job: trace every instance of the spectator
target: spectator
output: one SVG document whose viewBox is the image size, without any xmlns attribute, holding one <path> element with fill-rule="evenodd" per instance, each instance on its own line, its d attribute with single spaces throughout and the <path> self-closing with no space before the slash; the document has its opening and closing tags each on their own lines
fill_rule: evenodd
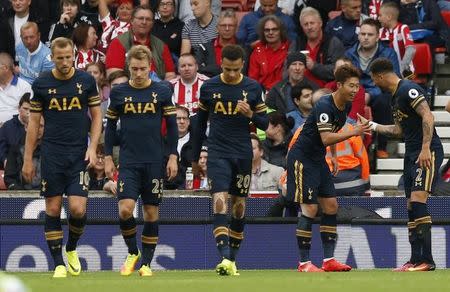
<svg viewBox="0 0 450 292">
<path fill-rule="evenodd" d="M 296 109 L 296 106 L 291 97 L 291 88 L 298 85 L 301 86 L 309 86 L 314 89 L 318 88 L 317 84 L 316 84 L 303 75 L 306 67 L 306 56 L 299 52 L 289 52 L 286 61 L 287 73 L 287 77 L 272 87 L 267 96 L 265 102 L 268 107 L 285 114 Z"/>
<path fill-rule="evenodd" d="M 190 20 L 186 22 L 183 28 L 182 33 L 181 53 L 189 53 L 196 49 L 200 44 L 206 43 L 216 38 L 217 36 L 217 26 L 218 20 L 217 16 L 214 16 L 211 9 L 211 0 L 192 0 L 191 5 L 195 18 Z"/>
<path fill-rule="evenodd" d="M 412 38 L 416 42 L 423 42 L 429 44 L 433 53 L 436 47 L 446 46 L 446 42 L 450 43 L 448 39 L 448 27 L 444 21 L 440 13 L 440 9 L 435 0 L 401 0 L 400 2 L 401 6 L 399 18 L 400 22 L 409 26 Z"/>
<path fill-rule="evenodd" d="M 266 131 L 266 140 L 263 141 L 264 158 L 268 163 L 276 165 L 285 168 L 286 166 L 286 156 L 288 149 L 288 144 L 292 137 L 291 130 L 294 125 L 294 122 L 292 118 L 287 119 L 285 115 L 281 113 L 277 112 L 272 112 L 268 114 L 269 120 L 269 125 Z"/>
<path fill-rule="evenodd" d="M 21 43 L 21 26 L 27 22 L 31 21 L 37 23 L 39 30 L 41 33 L 40 37 L 43 42 L 47 41 L 50 28 L 50 23 L 48 19 L 48 6 L 46 1 L 18 0 L 11 0 L 12 8 L 14 12 L 8 20 L 11 31 L 14 38 L 14 48 Z"/>
<path fill-rule="evenodd" d="M 257 81 L 268 91 L 277 83 L 282 80 L 283 68 L 284 62 L 288 53 L 289 43 L 284 25 L 276 15 L 267 15 L 261 19 L 258 25 L 259 42 L 251 54 L 250 58 L 248 74 L 249 77 Z"/>
<path fill-rule="evenodd" d="M 322 88 L 315 90 L 312 95 L 312 101 L 313 105 L 317 103 L 318 100 L 325 95 L 331 94 L 333 92 L 331 89 L 327 88 Z M 293 141 L 297 133 L 297 137 L 299 133 L 298 129 L 294 135 Z M 290 148 L 292 145 L 289 146 L 289 147 Z M 294 140 L 293 142 L 295 142 Z"/>
<path fill-rule="evenodd" d="M 345 50 L 340 40 L 336 37 L 329 34 L 323 34 L 322 27 L 322 20 L 318 11 L 311 7 L 306 7 L 301 12 L 299 19 L 304 35 L 300 35 L 296 42 L 291 45 L 290 51 L 304 51 L 306 54 L 306 65 L 305 76 L 316 83 L 322 87 L 326 84 L 325 83 L 334 79 L 333 70 L 335 61 L 344 54 Z"/>
<path fill-rule="evenodd" d="M 328 21 L 328 16 L 331 11 L 335 11 L 340 9 L 337 9 L 337 5 L 340 1 L 320 0 L 297 0 L 294 9 L 293 17 L 296 28 L 300 28 L 299 17 L 302 9 L 309 6 L 318 10 L 325 25 Z"/>
<path fill-rule="evenodd" d="M 250 190 L 253 191 L 272 191 L 276 192 L 278 189 L 278 183 L 282 173 L 284 172 L 283 168 L 269 163 L 263 159 L 264 152 L 262 144 L 257 135 L 251 132 L 251 139 L 253 152 L 252 165 L 252 170 Z"/>
<path fill-rule="evenodd" d="M 0 3 L 0 53 L 5 52 L 12 56 L 15 56 L 14 35 L 9 25 L 8 12 L 11 8 L 11 2 L 7 0 L 1 0 Z"/>
<path fill-rule="evenodd" d="M 19 65 L 19 76 L 31 85 L 41 72 L 50 70 L 55 66 L 51 58 L 51 50 L 40 41 L 40 33 L 37 24 L 33 22 L 26 22 L 21 28 L 21 37 L 22 41 L 16 48 L 16 59 Z"/>
<path fill-rule="evenodd" d="M 383 45 L 379 40 L 380 25 L 378 21 L 369 18 L 362 22 L 358 38 L 359 40 L 353 47 L 346 51 L 346 56 L 352 61 L 353 65 L 361 70 L 360 84 L 364 87 L 369 99 L 366 103 L 371 107 L 374 121 L 381 124 L 390 124 L 391 114 L 390 95 L 382 92 L 380 88 L 375 85 L 369 74 L 369 67 L 372 61 L 380 57 L 388 58 L 392 63 L 397 76 L 401 76 L 397 56 L 394 50 Z M 387 138 L 382 135 L 377 135 L 378 144 L 377 145 L 377 158 L 388 158 L 389 156 L 386 150 L 387 142 Z"/>
<path fill-rule="evenodd" d="M 184 24 L 179 18 L 174 15 L 175 11 L 175 0 L 158 0 L 158 12 L 159 18 L 155 20 L 155 23 L 152 30 L 153 34 L 167 44 L 174 60 L 176 64 L 180 55 L 181 47 L 181 39 L 182 31 Z"/>
<path fill-rule="evenodd" d="M 153 24 L 154 15 L 149 6 L 137 6 L 133 11 L 130 30 L 120 35 L 111 42 L 106 55 L 106 66 L 108 75 L 117 70 L 126 70 L 126 54 L 133 45 L 145 45 L 151 50 L 153 59 L 151 65 L 150 70 L 156 72 L 159 78 L 162 79 L 171 80 L 176 76 L 174 64 L 168 47 L 158 38 L 150 34 Z"/>
<path fill-rule="evenodd" d="M 281 21 L 286 30 L 286 36 L 290 41 L 294 41 L 296 38 L 296 31 L 294 23 L 291 17 L 281 12 L 281 10 L 278 6 L 278 0 L 261 0 L 260 2 L 261 6 L 257 11 L 251 12 L 244 16 L 241 21 L 239 27 L 236 37 L 237 37 L 239 43 L 247 47 L 255 47 L 257 43 L 260 36 L 257 31 L 258 29 L 259 21 L 265 16 L 272 15 L 278 17 Z"/>
<path fill-rule="evenodd" d="M 23 179 L 22 174 L 22 170 L 24 158 L 25 140 L 25 135 L 22 136 L 18 144 L 12 146 L 9 150 L 7 159 L 5 167 L 4 177 L 5 183 L 9 190 L 35 190 L 40 188 L 41 184 L 41 172 L 40 163 L 41 159 L 40 150 L 40 145 L 41 139 L 43 135 L 44 129 L 44 119 L 42 116 L 40 120 L 39 130 L 37 136 L 36 148 L 34 149 L 32 160 L 35 168 L 34 172 L 34 176 L 29 184 Z"/>
<path fill-rule="evenodd" d="M 10 120 L 6 121 L 0 128 L 0 168 L 4 168 L 9 151 L 10 147 L 20 144 L 20 142 L 25 136 L 25 130 L 27 126 L 30 112 L 30 93 L 25 93 L 21 98 L 19 102 L 19 107 L 18 114 L 13 116 Z"/>
<path fill-rule="evenodd" d="M 367 14 L 370 18 L 377 20 L 378 19 L 379 21 L 379 15 L 381 6 L 386 3 L 392 2 L 397 4 L 397 7 L 400 1 L 401 0 L 365 0 L 363 3 L 363 11 L 367 11 L 366 15 Z M 364 10 L 365 7 L 368 10 Z"/>
<path fill-rule="evenodd" d="M 101 62 L 91 62 L 93 63 L 88 63 L 85 68 L 86 72 L 92 75 L 96 81 L 97 86 L 97 90 L 102 103 L 107 101 L 107 98 L 103 95 L 104 91 L 107 91 L 108 84 L 106 78 L 106 72 L 105 65 Z"/>
<path fill-rule="evenodd" d="M 191 167 L 192 153 L 192 145 L 190 131 L 190 127 L 189 110 L 182 106 L 176 105 L 176 119 L 178 131 L 178 141 L 177 145 L 178 161 L 178 171 L 176 176 L 173 180 L 169 181 L 166 178 L 164 181 L 164 187 L 167 189 L 185 189 L 185 176 L 187 167 Z"/>
<path fill-rule="evenodd" d="M 99 0 L 98 8 L 99 12 L 99 20 L 101 24 L 103 33 L 101 35 L 99 49 L 105 53 L 111 41 L 119 35 L 129 30 L 133 7 L 133 0 L 119 0 L 118 2 L 119 6 L 117 8 L 117 17 L 113 18 L 108 7 L 108 0 Z"/>
<path fill-rule="evenodd" d="M 202 174 L 198 177 L 194 177 L 194 182 L 193 184 L 195 189 L 197 185 L 199 189 L 209 190 L 210 188 L 210 184 L 207 175 L 207 169 L 208 151 L 208 147 L 204 145 L 205 146 L 202 146 L 198 163 L 199 166 L 202 170 Z"/>
<path fill-rule="evenodd" d="M 190 1 L 188 0 L 176 0 L 176 15 L 182 22 L 186 23 L 190 20 L 195 18 L 192 10 Z M 220 15 L 221 9 L 221 0 L 211 0 L 211 8 L 213 15 L 214 15 L 218 17 Z"/>
<path fill-rule="evenodd" d="M 292 88 L 291 95 L 293 102 L 296 106 L 296 110 L 291 111 L 286 113 L 286 117 L 291 117 L 295 122 L 294 126 L 291 131 L 293 135 L 297 129 L 303 125 L 310 113 L 312 109 L 313 104 L 312 103 L 312 97 L 313 89 L 309 86 L 303 86 L 297 85 Z"/>
<path fill-rule="evenodd" d="M 415 49 L 408 25 L 398 22 L 398 17 L 400 12 L 397 4 L 393 2 L 386 2 L 381 6 L 378 19 L 380 22 L 382 27 L 380 33 L 380 40 L 395 50 L 402 74 L 404 78 L 410 77 L 414 71 L 414 67 L 412 63 L 415 53 Z"/>
<path fill-rule="evenodd" d="M 350 113 L 348 114 L 347 121 L 351 124 L 356 124 L 357 118 L 357 114 L 364 115 L 365 113 L 365 105 L 366 95 L 364 87 L 360 86 L 358 91 L 355 96 L 353 101 Z M 334 72 L 341 66 L 348 64 L 348 65 L 352 65 L 352 61 L 346 57 L 340 57 L 335 64 Z M 327 83 L 325 87 L 329 89 L 333 92 L 337 90 L 337 82 L 334 80 Z"/>
<path fill-rule="evenodd" d="M 97 149 L 97 161 L 95 165 L 89 169 L 89 175 L 90 179 L 89 184 L 89 190 L 103 190 L 105 185 L 108 180 L 105 173 L 104 152 L 103 148 L 103 144 L 98 144 Z"/>
<path fill-rule="evenodd" d="M 97 36 L 94 26 L 86 23 L 82 23 L 76 27 L 73 32 L 72 39 L 74 43 L 75 56 L 74 65 L 75 69 L 85 70 L 87 64 L 94 62 L 105 62 L 105 55 L 100 51 L 96 49 L 98 37 Z"/>
<path fill-rule="evenodd" d="M 334 36 L 338 38 L 343 44 L 346 50 L 350 48 L 358 41 L 358 35 L 360 28 L 360 26 L 364 20 L 369 17 L 361 13 L 362 9 L 362 0 L 341 0 L 341 6 L 342 14 L 329 21 L 325 29 L 325 34 L 329 36 Z"/>
<path fill-rule="evenodd" d="M 173 100 L 174 104 L 181 106 L 189 110 L 189 114 L 193 115 L 197 112 L 198 108 L 198 104 L 200 89 L 202 85 L 205 80 L 210 78 L 206 76 L 197 72 L 198 70 L 198 66 L 196 60 L 192 54 L 182 54 L 179 60 L 178 69 L 180 76 L 170 81 L 173 87 Z"/>
<path fill-rule="evenodd" d="M 182 152 L 182 148 L 189 142 L 190 138 L 190 132 L 189 128 L 190 124 L 189 113 L 188 109 L 178 105 L 176 108 L 177 115 L 176 119 L 178 128 L 178 138 L 177 151 L 180 158 L 181 159 Z"/>
<path fill-rule="evenodd" d="M 338 170 L 337 174 L 333 175 L 333 181 L 337 197 L 338 196 L 364 196 L 366 191 L 370 189 L 369 172 L 369 162 L 368 155 L 364 146 L 361 136 L 352 136 L 352 137 L 342 142 L 335 144 L 338 166 Z M 326 160 L 331 171 L 333 168 L 333 164 L 331 160 L 332 155 L 330 145 L 327 148 Z M 353 131 L 353 126 L 347 122 L 339 132 L 349 131 Z"/>
<path fill-rule="evenodd" d="M 31 87 L 29 83 L 14 74 L 14 63 L 12 58 L 9 54 L 5 53 L 0 53 L 0 125 L 6 121 L 12 118 L 14 114 L 17 114 L 17 106 L 21 98 L 24 94 L 28 92 L 32 95 Z"/>
<path fill-rule="evenodd" d="M 278 2 L 278 6 L 281 10 L 281 12 L 285 14 L 290 16 L 293 14 L 294 10 L 295 2 L 296 4 L 297 0 L 279 0 Z M 258 11 L 258 10 L 261 6 L 260 0 L 256 0 L 254 8 L 254 11 Z"/>
<path fill-rule="evenodd" d="M 70 39 L 75 28 L 79 25 L 84 22 L 93 25 L 95 21 L 80 11 L 80 0 L 61 0 L 60 4 L 62 13 L 61 14 L 58 22 L 51 27 L 49 35 L 49 40 L 51 41 L 58 37 L 65 37 Z"/>
<path fill-rule="evenodd" d="M 221 53 L 223 47 L 229 44 L 236 44 L 236 40 L 235 36 L 237 28 L 237 18 L 235 12 L 230 9 L 222 12 L 220 15 L 217 28 L 218 32 L 218 37 L 208 43 L 200 44 L 195 51 L 195 55 L 199 68 L 199 72 L 209 77 L 216 76 L 222 72 L 221 65 L 222 60 Z"/>
</svg>

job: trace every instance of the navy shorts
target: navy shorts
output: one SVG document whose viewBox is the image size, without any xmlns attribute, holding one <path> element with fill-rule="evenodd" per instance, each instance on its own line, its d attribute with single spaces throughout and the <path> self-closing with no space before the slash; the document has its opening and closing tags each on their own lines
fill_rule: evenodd
<svg viewBox="0 0 450 292">
<path fill-rule="evenodd" d="M 65 194 L 68 196 L 75 195 L 84 197 L 88 197 L 89 183 L 89 174 L 87 168 L 87 162 L 84 161 L 85 155 L 85 151 L 74 153 L 70 153 L 58 154 L 54 152 L 50 152 L 42 151 L 41 162 L 41 196 L 48 197 L 59 196 Z"/>
<path fill-rule="evenodd" d="M 404 160 L 404 180 L 405 194 L 407 198 L 411 198 L 411 192 L 418 191 L 425 191 L 431 194 L 433 192 L 437 182 L 439 174 L 439 169 L 442 164 L 444 155 L 442 147 L 437 149 L 432 149 L 431 151 L 432 159 L 431 168 L 425 169 L 420 168 L 418 163 L 416 163 L 419 152 L 415 155 L 410 155 L 406 154 Z"/>
<path fill-rule="evenodd" d="M 252 159 L 222 158 L 215 157 L 213 158 L 209 158 L 207 162 L 208 177 L 211 182 L 211 193 L 225 192 L 240 197 L 248 197 L 251 181 Z"/>
<path fill-rule="evenodd" d="M 335 190 L 330 170 L 325 160 L 316 161 L 306 158 L 294 158 L 288 156 L 287 169 L 288 178 L 287 179 L 287 193 L 286 198 L 290 201 L 296 202 L 302 204 L 318 204 L 318 197 L 335 197 Z"/>
<path fill-rule="evenodd" d="M 119 200 L 124 199 L 134 199 L 136 202 L 140 195 L 144 205 L 151 205 L 158 206 L 161 201 L 163 186 L 163 165 L 160 161 L 156 163 L 149 163 L 120 167 L 119 172 L 117 188 L 118 198 Z"/>
</svg>

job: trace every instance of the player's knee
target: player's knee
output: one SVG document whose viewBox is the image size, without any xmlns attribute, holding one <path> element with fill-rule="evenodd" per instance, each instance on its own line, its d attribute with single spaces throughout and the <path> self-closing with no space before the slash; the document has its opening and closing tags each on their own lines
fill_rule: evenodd
<svg viewBox="0 0 450 292">
<path fill-rule="evenodd" d="M 70 213 L 72 217 L 77 218 L 81 218 L 85 215 L 86 211 L 84 207 L 80 206 L 76 206 L 78 207 L 71 207 L 70 209 Z"/>
<path fill-rule="evenodd" d="M 415 202 L 426 203 L 427 201 L 428 196 L 429 196 L 428 192 L 422 191 L 416 191 L 411 193 L 411 201 Z"/>
<path fill-rule="evenodd" d="M 304 215 L 310 218 L 314 218 L 317 214 L 318 210 L 318 205 L 316 204 L 301 204 L 301 210 Z"/>
<path fill-rule="evenodd" d="M 245 204 L 243 203 L 238 203 L 234 205 L 232 210 L 232 214 L 234 218 L 241 219 L 244 217 L 245 213 Z"/>
<path fill-rule="evenodd" d="M 119 213 L 120 219 L 125 220 L 131 218 L 133 215 L 133 209 L 131 208 L 122 206 L 119 210 Z"/>
<path fill-rule="evenodd" d="M 226 205 L 224 201 L 220 199 L 218 200 L 216 200 L 214 204 L 214 213 L 225 213 L 226 211 Z"/>
</svg>

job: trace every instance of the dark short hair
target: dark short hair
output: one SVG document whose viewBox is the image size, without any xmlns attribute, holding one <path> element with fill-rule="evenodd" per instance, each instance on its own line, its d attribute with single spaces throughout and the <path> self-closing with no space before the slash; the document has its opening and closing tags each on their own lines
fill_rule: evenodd
<svg viewBox="0 0 450 292">
<path fill-rule="evenodd" d="M 302 95 L 302 91 L 305 89 L 308 89 L 312 91 L 312 92 L 314 91 L 312 87 L 310 85 L 306 84 L 304 85 L 295 85 L 291 90 L 291 98 L 293 99 L 297 99 Z"/>
<path fill-rule="evenodd" d="M 244 60 L 244 56 L 245 54 L 244 50 L 241 46 L 237 45 L 226 45 L 222 50 L 222 60 L 226 58 L 227 59 L 233 61 L 240 59 Z"/>
<path fill-rule="evenodd" d="M 31 94 L 28 92 L 26 93 L 24 93 L 21 98 L 19 102 L 19 106 L 20 108 L 23 104 L 24 103 L 30 103 L 30 98 Z"/>
<path fill-rule="evenodd" d="M 259 150 L 262 150 L 263 148 L 262 143 L 257 134 L 255 133 L 250 133 L 250 137 L 252 141 L 253 140 L 257 141 L 257 145 Z"/>
<path fill-rule="evenodd" d="M 76 5 L 78 9 L 78 12 L 82 11 L 81 10 L 81 4 L 80 0 L 61 0 L 60 3 L 60 10 L 61 14 L 63 10 L 63 5 L 65 4 Z"/>
<path fill-rule="evenodd" d="M 364 25 L 368 25 L 374 27 L 375 27 L 376 31 L 379 32 L 381 28 L 381 25 L 379 21 L 371 18 L 366 18 L 368 19 L 363 20 L 360 26 L 360 27 Z"/>
<path fill-rule="evenodd" d="M 352 65 L 344 64 L 346 65 L 341 66 L 338 68 L 337 69 L 334 75 L 335 75 L 335 80 L 338 82 L 343 83 L 349 79 L 355 77 L 359 79 L 361 75 L 359 70 L 355 67 Z"/>
<path fill-rule="evenodd" d="M 276 111 L 268 114 L 269 123 L 275 126 L 280 125 L 281 125 L 284 130 L 286 134 L 292 129 L 295 123 L 295 122 L 291 117 L 287 119 L 286 115 L 278 111 Z"/>
<path fill-rule="evenodd" d="M 352 61 L 349 57 L 343 56 L 339 57 L 336 61 L 336 62 L 338 61 L 342 61 L 346 63 L 352 63 Z"/>
<path fill-rule="evenodd" d="M 187 114 L 187 116 L 189 119 L 190 115 L 189 109 L 184 106 L 180 105 L 177 104 L 176 107 L 176 109 L 179 109 L 185 111 Z"/>
<path fill-rule="evenodd" d="M 377 58 L 377 59 L 373 61 L 369 68 L 369 72 L 374 73 L 372 74 L 387 73 L 394 72 L 393 64 L 392 63 L 389 59 L 385 58 Z"/>
<path fill-rule="evenodd" d="M 123 70 L 116 70 L 118 71 L 113 71 L 108 77 L 108 83 L 110 84 L 116 79 L 124 77 L 129 78 L 128 74 Z"/>
</svg>

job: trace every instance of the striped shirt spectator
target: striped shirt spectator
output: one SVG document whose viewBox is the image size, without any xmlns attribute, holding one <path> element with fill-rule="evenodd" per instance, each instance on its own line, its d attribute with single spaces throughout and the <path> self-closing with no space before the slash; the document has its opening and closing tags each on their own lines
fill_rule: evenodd
<svg viewBox="0 0 450 292">
<path fill-rule="evenodd" d="M 99 49 L 105 53 L 109 45 L 113 39 L 129 30 L 130 26 L 131 15 L 133 7 L 133 0 L 121 0 L 117 1 L 119 5 L 117 9 L 117 16 L 115 20 L 111 15 L 107 4 L 107 0 L 100 0 L 98 5 L 99 13 L 99 20 L 102 26 L 103 32 L 100 39 Z"/>
<path fill-rule="evenodd" d="M 182 41 L 181 54 L 189 53 L 198 46 L 202 44 L 206 43 L 216 38 L 218 34 L 217 30 L 218 18 L 212 14 L 211 9 L 211 4 L 209 0 L 192 0 L 191 5 L 192 9 L 196 18 L 188 21 L 183 28 L 182 33 Z"/>
</svg>

